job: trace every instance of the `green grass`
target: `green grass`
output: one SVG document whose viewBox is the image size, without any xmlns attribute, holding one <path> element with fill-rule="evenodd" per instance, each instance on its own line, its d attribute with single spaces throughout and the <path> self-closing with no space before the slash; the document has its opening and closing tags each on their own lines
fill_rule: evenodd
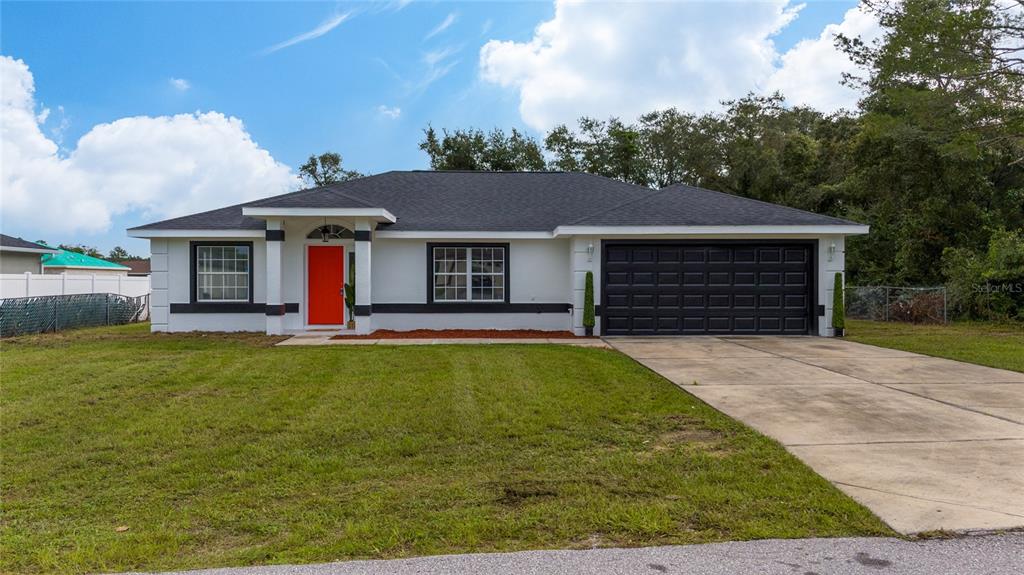
<svg viewBox="0 0 1024 575">
<path fill-rule="evenodd" d="M 981 322 L 958 322 L 945 325 L 921 325 L 893 322 L 876 322 L 860 320 L 847 320 L 846 338 L 854 341 L 1000 368 L 1024 372 L 1024 324 Z"/>
<path fill-rule="evenodd" d="M 609 350 L 533 345 L 274 348 L 270 337 L 149 334 L 145 325 L 30 337 L 0 342 L 3 382 L 0 398 L 3 469 L 0 572 L 72 572 L 183 568 L 544 548 L 653 545 L 758 538 L 889 534 L 881 522 L 771 441 L 715 411 L 621 354 Z"/>
</svg>

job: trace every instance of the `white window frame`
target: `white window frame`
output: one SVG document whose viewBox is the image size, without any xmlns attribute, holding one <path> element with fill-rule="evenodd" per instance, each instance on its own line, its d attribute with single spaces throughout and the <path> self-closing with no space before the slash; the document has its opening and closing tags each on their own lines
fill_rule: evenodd
<svg viewBox="0 0 1024 575">
<path fill-rule="evenodd" d="M 250 303 L 253 298 L 252 272 L 253 260 L 253 246 L 247 243 L 243 244 L 236 243 L 232 244 L 227 243 L 223 244 L 205 243 L 193 246 L 195 262 L 194 302 L 208 304 L 231 303 Z M 247 268 L 245 272 L 233 271 L 204 271 L 200 269 L 200 250 L 214 248 L 229 248 L 233 249 L 244 248 L 247 252 Z M 202 289 L 200 280 L 201 276 L 241 276 L 245 278 L 245 285 L 247 297 L 243 299 L 236 298 L 228 299 L 211 299 L 202 297 Z M 241 286 L 236 285 L 231 288 L 236 289 Z M 237 257 L 232 261 L 239 261 Z"/>
<path fill-rule="evenodd" d="M 429 255 L 429 268 L 430 272 L 428 288 L 431 302 L 439 304 L 478 303 L 485 304 L 493 304 L 506 303 L 508 299 L 509 279 L 508 256 L 509 246 L 505 244 L 447 244 L 430 244 Z M 473 249 L 488 249 L 499 250 L 501 254 L 502 272 L 473 273 Z M 449 249 L 460 250 L 465 253 L 465 272 L 436 271 L 435 264 L 435 257 L 436 251 L 441 249 Z M 465 299 L 456 299 L 438 298 L 436 294 L 437 287 L 436 282 L 438 276 L 460 276 L 465 276 Z M 487 277 L 501 277 L 501 297 L 488 299 L 473 299 L 473 280 L 474 276 Z M 492 286 L 492 290 L 497 289 Z"/>
</svg>

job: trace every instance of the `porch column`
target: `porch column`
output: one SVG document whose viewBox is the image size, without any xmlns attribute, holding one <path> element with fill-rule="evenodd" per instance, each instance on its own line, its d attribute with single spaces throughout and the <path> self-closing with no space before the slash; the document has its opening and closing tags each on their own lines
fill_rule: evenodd
<svg viewBox="0 0 1024 575">
<path fill-rule="evenodd" d="M 284 237 L 283 223 L 281 219 L 271 218 L 266 220 L 266 275 L 266 334 L 271 335 L 284 334 L 284 322 L 285 306 L 283 301 L 282 278 L 282 257 Z"/>
<path fill-rule="evenodd" d="M 372 332 L 372 303 L 371 283 L 372 271 L 371 267 L 372 225 L 370 221 L 357 221 L 354 229 L 356 268 L 355 274 L 356 290 L 356 304 L 355 308 L 356 332 L 363 334 Z"/>
</svg>

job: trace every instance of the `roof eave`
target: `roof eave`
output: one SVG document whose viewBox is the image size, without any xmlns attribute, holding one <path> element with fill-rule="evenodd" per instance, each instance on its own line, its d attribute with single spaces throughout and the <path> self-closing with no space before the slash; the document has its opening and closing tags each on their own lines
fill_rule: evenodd
<svg viewBox="0 0 1024 575">
<path fill-rule="evenodd" d="M 265 238 L 266 230 L 259 229 L 255 230 L 251 229 L 168 229 L 146 228 L 132 228 L 127 230 L 127 236 L 135 238 L 151 239 L 162 238 Z"/>
<path fill-rule="evenodd" d="M 324 208 L 302 207 L 262 207 L 248 206 L 242 208 L 242 215 L 259 218 L 276 217 L 335 217 L 366 218 L 381 223 L 394 223 L 398 220 L 392 213 L 383 208 Z"/>
<path fill-rule="evenodd" d="M 37 248 L 17 247 L 9 246 L 0 246 L 0 251 L 16 252 L 42 254 L 55 254 L 60 252 L 56 249 L 42 248 L 43 247 Z"/>
<path fill-rule="evenodd" d="M 572 225 L 555 227 L 553 237 L 577 235 L 620 236 L 681 235 L 702 236 L 739 236 L 815 237 L 825 235 L 861 235 L 869 233 L 869 226 L 857 224 L 820 224 L 816 225 L 733 225 L 711 226 L 598 226 Z"/>
</svg>

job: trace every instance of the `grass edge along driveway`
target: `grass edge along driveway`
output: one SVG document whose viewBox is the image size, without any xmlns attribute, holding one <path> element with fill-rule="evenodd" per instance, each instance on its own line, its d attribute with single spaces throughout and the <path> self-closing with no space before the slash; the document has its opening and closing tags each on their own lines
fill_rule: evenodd
<svg viewBox="0 0 1024 575">
<path fill-rule="evenodd" d="M 998 368 L 1024 372 L 1024 323 L 968 322 L 955 322 L 945 325 L 849 320 L 845 338 L 853 341 Z"/>
<path fill-rule="evenodd" d="M 35 336 L 0 342 L 0 449 L 3 455 L 0 571 L 33 573 L 171 569 L 529 549 L 678 544 L 741 539 L 891 534 L 882 522 L 770 440 L 719 413 L 615 351 L 545 345 L 274 348 L 274 338 L 252 335 L 149 334 L 144 324 Z"/>
</svg>

